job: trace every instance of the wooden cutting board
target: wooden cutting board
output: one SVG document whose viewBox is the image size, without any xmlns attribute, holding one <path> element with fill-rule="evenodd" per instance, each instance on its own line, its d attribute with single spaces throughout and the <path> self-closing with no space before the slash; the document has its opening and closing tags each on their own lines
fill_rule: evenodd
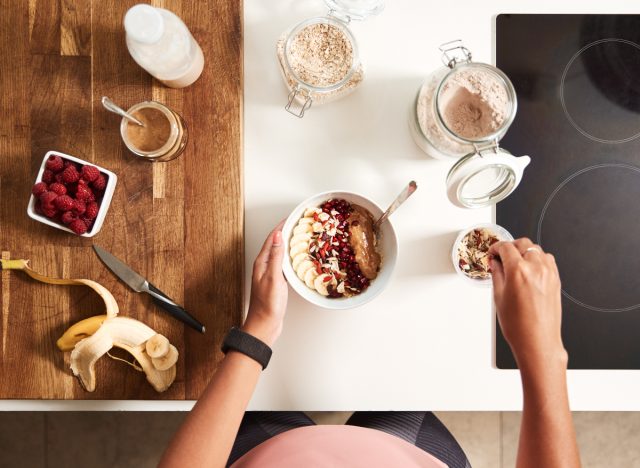
<svg viewBox="0 0 640 468">
<path fill-rule="evenodd" d="M 135 0 L 31 0 L 23 2 L 9 2 L 0 16 L 0 243 L 3 258 L 28 258 L 36 271 L 51 276 L 95 279 L 113 292 L 123 316 L 138 318 L 168 337 L 180 351 L 176 381 L 166 393 L 157 394 L 139 371 L 105 357 L 97 364 L 97 389 L 93 394 L 84 391 L 69 370 L 69 354 L 58 351 L 54 342 L 71 323 L 104 312 L 100 298 L 87 288 L 43 285 L 18 272 L 2 271 L 0 338 L 0 398 L 57 399 L 195 399 L 202 393 L 221 357 L 219 346 L 226 331 L 241 320 L 243 301 L 243 211 L 241 133 L 242 110 L 242 9 L 240 0 L 156 0 L 151 3 L 172 10 L 185 21 L 205 53 L 205 71 L 195 84 L 181 91 L 165 88 L 134 63 L 126 50 L 122 16 Z M 115 172 L 120 178 L 102 231 L 93 238 L 81 238 L 30 220 L 25 213 L 32 185 L 43 156 L 49 150 L 56 150 L 85 159 Z M 158 100 L 182 115 L 188 127 L 189 141 L 183 156 L 171 162 L 152 164 L 135 158 L 124 148 L 119 135 L 119 118 L 103 109 L 99 99 L 105 94 L 125 108 L 143 100 Z M 107 270 L 92 251 L 92 242 L 117 255 L 206 324 L 207 334 L 203 336 L 187 328 L 155 306 L 147 295 L 134 293 Z"/>
</svg>

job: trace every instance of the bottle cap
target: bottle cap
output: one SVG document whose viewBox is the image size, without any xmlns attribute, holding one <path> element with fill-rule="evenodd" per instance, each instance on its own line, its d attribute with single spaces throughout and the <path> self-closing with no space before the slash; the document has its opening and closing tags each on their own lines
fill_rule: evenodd
<svg viewBox="0 0 640 468">
<path fill-rule="evenodd" d="M 153 44 L 160 40 L 164 32 L 164 20 L 158 9 L 146 4 L 138 4 L 129 9 L 125 15 L 124 20 L 124 27 L 127 35 L 136 41 L 148 44 Z"/>
</svg>

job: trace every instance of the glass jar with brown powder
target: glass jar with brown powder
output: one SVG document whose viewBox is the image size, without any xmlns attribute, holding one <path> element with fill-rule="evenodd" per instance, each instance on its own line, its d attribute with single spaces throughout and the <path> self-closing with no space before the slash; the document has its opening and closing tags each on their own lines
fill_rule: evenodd
<svg viewBox="0 0 640 468">
<path fill-rule="evenodd" d="M 125 118 L 121 120 L 120 131 L 123 141 L 129 150 L 136 155 L 147 159 L 153 162 L 159 161 L 163 162 L 171 160 L 179 156 L 183 151 L 187 142 L 187 128 L 181 116 L 164 105 L 154 101 L 144 101 L 131 107 L 127 112 L 145 125 L 141 126 Z"/>
<path fill-rule="evenodd" d="M 412 106 L 409 121 L 411 132 L 416 144 L 431 157 L 455 162 L 448 173 L 446 180 L 447 195 L 451 202 L 459 207 L 472 208 L 484 207 L 498 202 L 510 195 L 520 182 L 525 168 L 530 162 L 529 156 L 515 157 L 498 145 L 515 118 L 517 107 L 516 92 L 509 78 L 499 69 L 491 65 L 472 61 L 470 51 L 458 40 L 441 45 L 443 66 L 431 73 L 420 89 Z"/>
<path fill-rule="evenodd" d="M 330 9 L 329 14 L 305 20 L 283 33 L 277 43 L 276 49 L 281 71 L 286 85 L 289 91 L 288 101 L 284 109 L 300 118 L 313 104 L 323 104 L 345 96 L 357 88 L 364 78 L 364 68 L 359 58 L 357 43 L 348 25 L 353 20 L 362 20 L 383 10 L 384 0 L 324 0 Z"/>
</svg>

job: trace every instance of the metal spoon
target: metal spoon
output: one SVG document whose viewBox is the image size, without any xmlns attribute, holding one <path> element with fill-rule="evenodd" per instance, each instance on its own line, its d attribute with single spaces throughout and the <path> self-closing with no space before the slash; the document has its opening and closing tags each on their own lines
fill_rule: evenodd
<svg viewBox="0 0 640 468">
<path fill-rule="evenodd" d="M 114 103 L 109 97 L 103 96 L 101 100 L 103 107 L 109 111 L 119 115 L 143 127 L 144 127 L 144 123 L 143 123 L 125 111 Z"/>
<path fill-rule="evenodd" d="M 392 203 L 389 207 L 375 223 L 374 226 L 374 230 L 377 232 L 384 221 L 403 203 L 417 190 L 417 185 L 415 181 L 411 181 L 403 190 Z"/>
</svg>

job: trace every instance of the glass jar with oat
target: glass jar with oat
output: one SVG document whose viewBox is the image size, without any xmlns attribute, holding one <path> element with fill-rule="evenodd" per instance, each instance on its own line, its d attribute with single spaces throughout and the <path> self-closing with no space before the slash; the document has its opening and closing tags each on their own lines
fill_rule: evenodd
<svg viewBox="0 0 640 468">
<path fill-rule="evenodd" d="M 472 61 L 470 52 L 459 40 L 443 44 L 440 48 L 444 65 L 430 74 L 418 93 L 410 114 L 409 122 L 412 135 L 417 145 L 432 158 L 456 161 L 446 177 L 447 193 L 451 202 L 458 206 L 468 208 L 484 207 L 498 202 L 511 194 L 521 181 L 524 170 L 531 160 L 528 156 L 515 157 L 499 146 L 499 142 L 505 134 L 515 118 L 517 107 L 516 92 L 509 78 L 499 69 L 491 65 Z"/>
<path fill-rule="evenodd" d="M 353 20 L 363 20 L 382 11 L 384 4 L 384 0 L 324 0 L 331 10 L 327 15 L 307 19 L 281 34 L 276 46 L 280 69 L 289 92 L 286 110 L 296 116 L 301 118 L 313 104 L 319 105 L 341 98 L 356 89 L 364 77 L 364 68 L 359 58 L 357 42 L 348 25 Z"/>
</svg>

